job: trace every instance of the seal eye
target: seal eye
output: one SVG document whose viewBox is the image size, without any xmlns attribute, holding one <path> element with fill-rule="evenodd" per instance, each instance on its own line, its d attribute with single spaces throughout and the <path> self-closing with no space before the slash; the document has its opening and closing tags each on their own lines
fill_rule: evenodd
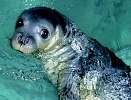
<svg viewBox="0 0 131 100">
<path fill-rule="evenodd" d="M 16 28 L 23 26 L 24 24 L 22 19 L 18 19 L 16 23 Z"/>
<path fill-rule="evenodd" d="M 48 38 L 49 34 L 49 31 L 47 29 L 43 29 L 41 32 L 41 34 L 40 34 L 43 39 L 44 39 Z"/>
</svg>

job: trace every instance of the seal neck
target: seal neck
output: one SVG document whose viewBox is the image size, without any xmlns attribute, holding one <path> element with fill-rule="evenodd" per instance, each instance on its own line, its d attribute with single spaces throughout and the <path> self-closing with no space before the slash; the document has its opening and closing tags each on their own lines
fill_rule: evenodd
<svg viewBox="0 0 131 100">
<path fill-rule="evenodd" d="M 68 45 L 64 45 L 60 44 L 61 45 L 57 45 L 55 49 L 51 51 L 44 53 L 38 53 L 37 57 L 41 59 L 43 61 L 44 65 L 44 69 L 45 73 L 47 73 L 49 78 L 52 82 L 53 84 L 57 86 L 58 83 L 59 73 L 60 72 L 67 68 L 68 68 L 68 66 L 66 62 L 71 59 L 73 59 L 74 56 L 78 54 Z"/>
</svg>

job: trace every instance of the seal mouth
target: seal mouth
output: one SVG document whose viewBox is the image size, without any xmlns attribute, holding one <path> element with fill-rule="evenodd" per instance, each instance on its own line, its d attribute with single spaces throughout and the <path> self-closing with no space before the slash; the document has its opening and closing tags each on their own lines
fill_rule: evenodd
<svg viewBox="0 0 131 100">
<path fill-rule="evenodd" d="M 30 54 L 34 52 L 36 52 L 36 49 L 37 49 L 36 45 L 32 46 L 33 44 L 29 38 L 27 38 L 22 40 L 21 36 L 18 36 L 18 37 L 15 36 L 15 37 L 14 37 L 11 39 L 11 46 L 12 46 L 12 48 L 13 48 L 21 52 L 26 54 Z M 34 47 L 35 46 L 35 47 Z"/>
<path fill-rule="evenodd" d="M 20 45 L 19 50 L 21 52 L 27 54 L 31 54 L 35 52 L 37 50 L 35 50 L 31 48 L 24 48 L 24 45 Z"/>
</svg>

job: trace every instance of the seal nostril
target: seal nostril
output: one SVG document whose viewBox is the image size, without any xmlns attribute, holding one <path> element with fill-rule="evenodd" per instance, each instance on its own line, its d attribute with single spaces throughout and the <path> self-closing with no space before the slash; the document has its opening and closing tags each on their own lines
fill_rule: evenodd
<svg viewBox="0 0 131 100">
<path fill-rule="evenodd" d="M 18 42 L 19 44 L 23 44 L 22 37 L 21 35 L 17 37 Z"/>
<path fill-rule="evenodd" d="M 22 36 L 20 36 L 16 39 L 19 41 L 23 40 L 22 39 Z"/>
<path fill-rule="evenodd" d="M 23 40 L 23 44 L 25 45 L 29 43 L 29 38 L 25 38 L 27 39 Z"/>
</svg>

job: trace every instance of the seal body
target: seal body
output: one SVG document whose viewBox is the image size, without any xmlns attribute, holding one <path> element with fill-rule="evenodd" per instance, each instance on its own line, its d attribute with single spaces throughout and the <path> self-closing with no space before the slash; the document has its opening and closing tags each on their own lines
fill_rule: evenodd
<svg viewBox="0 0 131 100">
<path fill-rule="evenodd" d="M 122 60 L 115 56 L 115 54 L 103 46 L 95 40 L 87 36 L 80 31 L 72 21 L 60 13 L 55 10 L 49 8 L 43 7 L 36 7 L 25 11 L 20 15 L 16 23 L 16 30 L 11 42 L 13 48 L 27 54 L 32 54 L 42 60 L 44 64 L 43 70 L 47 73 L 49 78 L 52 82 L 58 89 L 59 100 L 131 100 L 131 79 L 129 75 L 130 67 L 124 64 Z"/>
</svg>

